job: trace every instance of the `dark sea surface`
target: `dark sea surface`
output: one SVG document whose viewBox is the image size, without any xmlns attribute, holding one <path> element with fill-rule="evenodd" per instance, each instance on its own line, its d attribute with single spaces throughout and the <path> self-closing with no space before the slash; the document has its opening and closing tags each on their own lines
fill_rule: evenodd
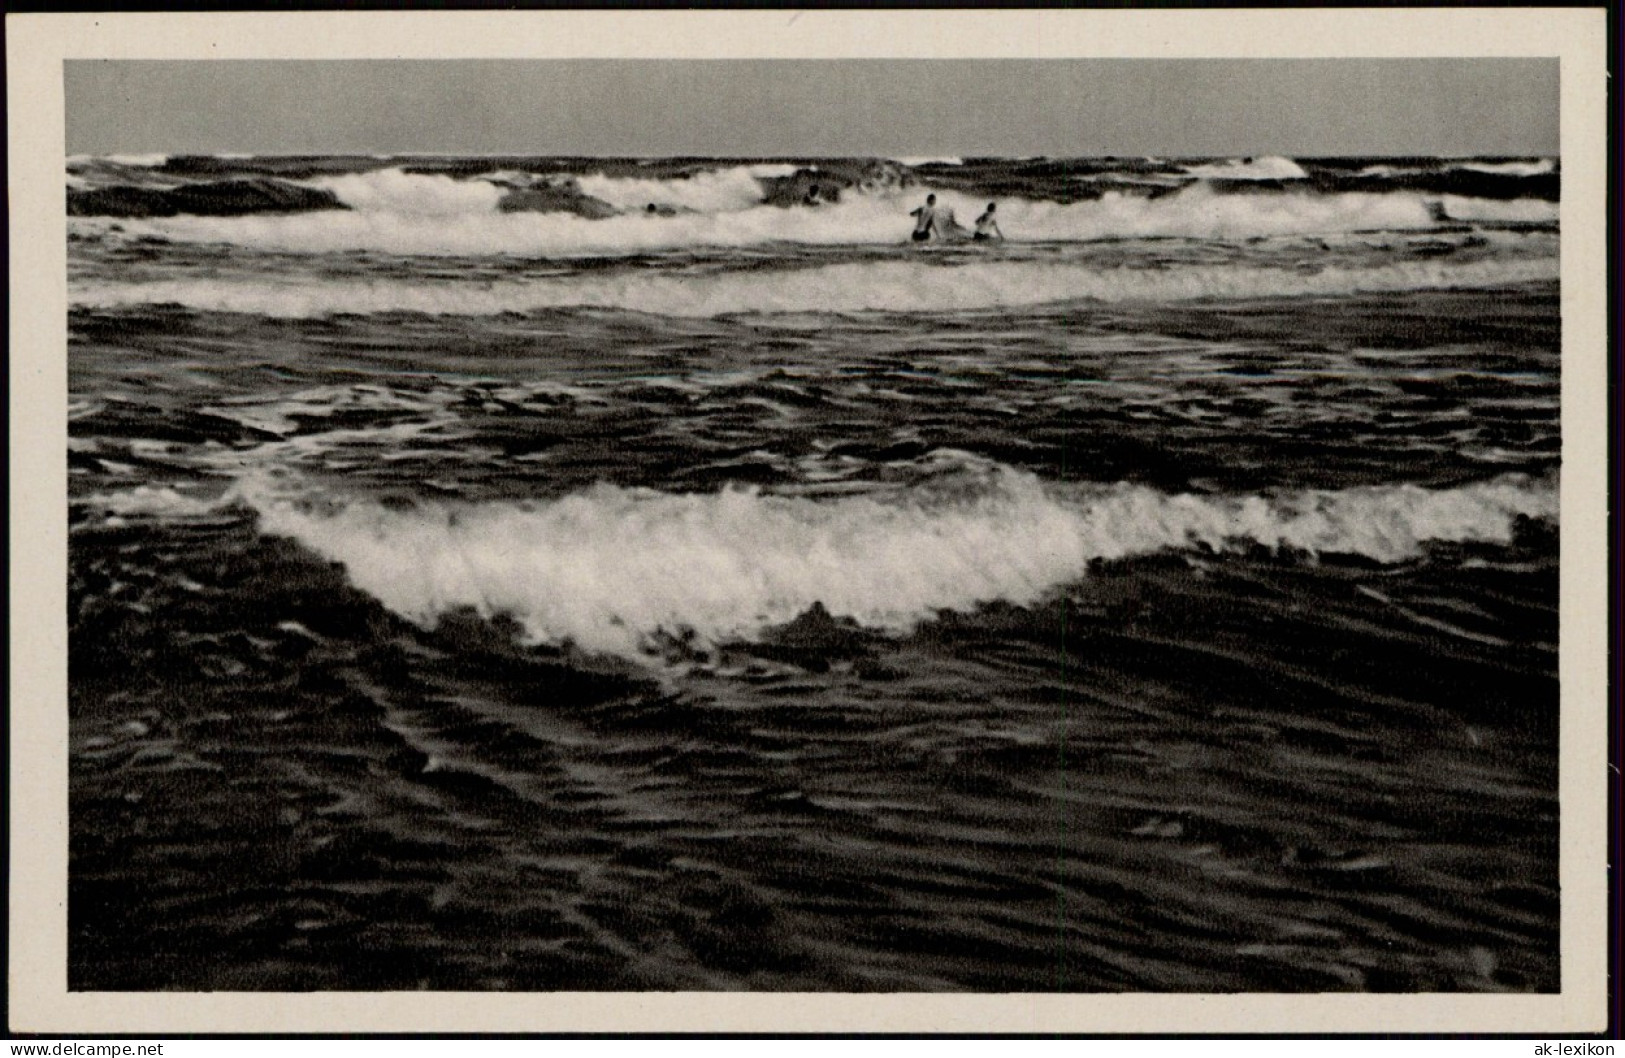
<svg viewBox="0 0 1625 1058">
<path fill-rule="evenodd" d="M 1557 167 L 1543 159 L 838 161 L 160 157 L 69 160 L 70 988 L 77 990 L 1556 991 L 1559 985 L 1557 584 L 1560 429 Z M 1005 243 L 906 245 L 912 210 L 931 190 L 966 224 L 994 198 Z"/>
</svg>

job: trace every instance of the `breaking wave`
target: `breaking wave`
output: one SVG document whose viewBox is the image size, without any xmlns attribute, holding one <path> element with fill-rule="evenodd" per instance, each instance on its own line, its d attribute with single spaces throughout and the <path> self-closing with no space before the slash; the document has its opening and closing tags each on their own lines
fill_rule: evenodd
<svg viewBox="0 0 1625 1058">
<path fill-rule="evenodd" d="M 1326 268 L 1320 271 L 1229 265 L 1193 265 L 1155 269 L 1098 267 L 1079 263 L 991 261 L 939 266 L 911 260 L 864 261 L 777 270 L 743 270 L 696 276 L 633 271 L 610 275 L 487 282 L 317 279 L 239 283 L 211 280 L 75 284 L 69 302 L 77 308 L 110 309 L 159 304 L 277 318 L 318 318 L 343 314 L 412 313 L 473 316 L 577 308 L 617 309 L 684 318 L 772 312 L 931 312 L 1015 308 L 1084 300 L 1108 302 L 1327 296 L 1423 289 L 1487 288 L 1558 279 L 1558 262 L 1552 256 L 1454 262 L 1434 259 L 1363 268 Z"/>
<path fill-rule="evenodd" d="M 734 490 L 711 494 L 676 494 L 603 485 L 556 501 L 398 506 L 301 497 L 245 486 L 243 497 L 257 512 L 263 532 L 293 538 L 319 555 L 342 564 L 352 582 L 404 618 L 427 624 L 462 608 L 517 619 L 533 640 L 638 658 L 663 634 L 692 635 L 709 644 L 753 639 L 818 605 L 880 631 L 905 632 L 942 610 L 967 610 L 995 600 L 1027 606 L 1086 575 L 1091 563 L 1171 550 L 1268 548 L 1310 553 L 1356 555 L 1387 564 L 1417 559 L 1432 542 L 1510 543 L 1517 518 L 1557 519 L 1557 483 L 1514 476 L 1444 490 L 1401 485 L 1263 495 L 1171 495 L 1128 484 L 1064 490 L 997 463 L 897 494 L 817 500 Z"/>
<path fill-rule="evenodd" d="M 484 181 L 395 173 L 327 178 L 310 193 L 330 193 L 355 209 L 294 215 L 194 216 L 136 219 L 125 225 L 129 236 L 199 244 L 227 244 L 291 254 L 327 254 L 354 250 L 429 257 L 559 257 L 769 244 L 872 245 L 903 241 L 913 223 L 908 216 L 917 193 L 848 193 L 840 202 L 802 208 L 759 205 L 711 213 L 652 214 L 639 210 L 598 219 L 564 213 L 503 213 L 496 208 L 503 191 Z M 1225 195 L 1200 184 L 1158 198 L 1113 191 L 1087 202 L 1063 203 L 1014 199 L 999 203 L 999 227 L 1015 242 L 1085 242 L 1122 237 L 1178 237 L 1224 239 L 1363 231 L 1414 231 L 1436 227 L 1436 198 L 1409 192 L 1279 193 L 1272 195 Z M 939 191 L 940 202 L 962 219 L 974 218 L 986 205 L 986 197 Z M 1517 202 L 1520 217 L 1558 221 L 1555 202 Z M 1470 197 L 1452 201 L 1456 216 L 1480 207 Z M 732 195 L 726 178 L 697 192 Z M 647 199 L 646 189 L 625 190 L 629 203 Z"/>
<path fill-rule="evenodd" d="M 394 214 L 406 218 L 439 218 L 495 212 L 505 191 L 488 181 L 460 180 L 437 174 L 409 174 L 396 167 L 367 172 L 312 179 L 308 185 L 333 193 L 346 207 L 363 212 Z"/>
<path fill-rule="evenodd" d="M 1204 179 L 1262 181 L 1303 180 L 1308 178 L 1308 174 L 1299 164 L 1288 158 L 1272 156 L 1255 159 L 1231 160 L 1224 162 L 1189 167 L 1185 170 L 1189 175 Z"/>
<path fill-rule="evenodd" d="M 1470 222 L 1548 224 L 1556 222 L 1559 210 L 1556 203 L 1533 199 L 1498 200 L 1447 195 L 1440 199 L 1443 216 L 1451 219 Z"/>
<path fill-rule="evenodd" d="M 782 164 L 762 164 L 697 172 L 684 178 L 646 179 L 591 174 L 580 176 L 576 181 L 583 193 L 622 210 L 635 210 L 653 204 L 706 213 L 718 213 L 748 209 L 763 204 L 764 190 L 760 180 L 793 175 L 797 170 L 797 166 Z"/>
<path fill-rule="evenodd" d="M 68 156 L 69 165 L 103 162 L 121 166 L 137 168 L 158 168 L 168 163 L 170 155 L 159 153 L 149 153 L 145 154 L 116 154 L 103 156 L 79 155 Z"/>
<path fill-rule="evenodd" d="M 1555 171 L 1555 161 L 1549 158 L 1539 160 L 1496 163 L 1482 162 L 1458 162 L 1454 167 L 1466 171 L 1497 175 L 1524 177 L 1544 175 Z"/>
</svg>

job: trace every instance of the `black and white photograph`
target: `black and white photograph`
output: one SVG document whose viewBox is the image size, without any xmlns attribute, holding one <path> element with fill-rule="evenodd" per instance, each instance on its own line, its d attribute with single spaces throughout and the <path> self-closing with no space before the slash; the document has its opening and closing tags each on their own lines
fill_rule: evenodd
<svg viewBox="0 0 1625 1058">
<path fill-rule="evenodd" d="M 1232 54 L 1093 43 L 1107 13 L 892 13 L 532 14 L 534 55 L 429 43 L 342 52 L 153 46 L 62 55 L 55 248 L 12 264 L 52 287 L 60 347 L 12 345 L 12 376 L 54 357 L 61 383 L 36 387 L 57 478 L 28 502 L 63 534 L 44 607 L 11 610 L 14 633 L 62 640 L 46 693 L 11 700 L 57 732 L 58 947 L 67 998 L 257 994 L 408 993 L 751 995 L 771 1019 L 775 997 L 1092 997 L 1169 995 L 1477 997 L 1485 1014 L 1602 987 L 1564 940 L 1601 944 L 1602 830 L 1602 630 L 1600 257 L 1600 130 L 1564 120 L 1581 68 L 1552 50 Z M 856 42 L 935 22 L 961 44 L 747 53 L 705 47 L 720 19 Z M 599 22 L 611 43 L 562 51 L 569 18 Z M 1578 193 L 1596 210 L 1578 250 L 1566 219 Z M 670 54 L 662 25 L 701 42 Z"/>
</svg>

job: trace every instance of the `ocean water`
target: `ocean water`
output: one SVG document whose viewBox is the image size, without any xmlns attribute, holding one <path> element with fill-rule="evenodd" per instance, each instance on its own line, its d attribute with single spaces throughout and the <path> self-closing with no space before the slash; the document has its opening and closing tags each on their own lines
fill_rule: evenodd
<svg viewBox="0 0 1625 1058">
<path fill-rule="evenodd" d="M 1557 584 L 1560 469 L 1557 166 L 1551 159 L 946 159 L 942 160 L 154 157 L 69 159 L 70 988 L 78 990 L 1555 991 L 1558 987 Z M 930 191 L 967 223 L 993 199 L 1007 242 L 909 245 L 910 211 Z"/>
</svg>

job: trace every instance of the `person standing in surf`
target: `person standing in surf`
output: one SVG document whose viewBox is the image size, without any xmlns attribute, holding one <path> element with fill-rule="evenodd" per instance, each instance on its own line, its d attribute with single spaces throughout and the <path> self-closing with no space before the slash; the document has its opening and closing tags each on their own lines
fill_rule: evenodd
<svg viewBox="0 0 1625 1058">
<path fill-rule="evenodd" d="M 936 196 L 930 193 L 924 205 L 910 212 L 917 220 L 916 227 L 912 234 L 913 241 L 919 242 L 928 241 L 934 237 L 942 239 L 940 211 L 936 204 Z"/>
<path fill-rule="evenodd" d="M 985 212 L 976 219 L 973 237 L 973 241 L 986 241 L 995 240 L 1003 241 L 1004 237 L 995 220 L 996 203 L 989 202 Z"/>
</svg>

